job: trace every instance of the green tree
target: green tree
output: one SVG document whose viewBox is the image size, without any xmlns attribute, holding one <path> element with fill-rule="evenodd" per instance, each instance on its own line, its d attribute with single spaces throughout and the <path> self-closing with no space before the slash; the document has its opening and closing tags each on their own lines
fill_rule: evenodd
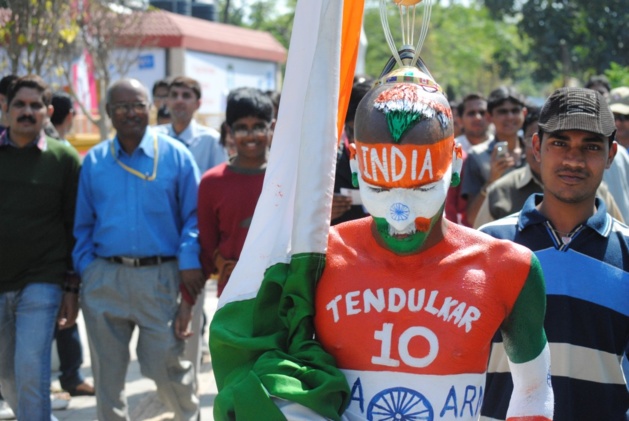
<svg viewBox="0 0 629 421">
<path fill-rule="evenodd" d="M 65 57 L 70 60 L 87 51 L 93 59 L 93 71 L 98 87 L 98 112 L 96 113 L 81 104 L 78 104 L 88 119 L 99 128 L 101 139 L 105 139 L 111 134 L 111 122 L 106 113 L 106 91 L 113 81 L 114 75 L 118 77 L 124 77 L 132 66 L 136 64 L 142 47 L 151 47 L 144 42 L 146 38 L 143 28 L 147 20 L 147 16 L 151 11 L 136 11 L 120 6 L 113 6 L 97 0 L 85 0 L 81 8 L 77 10 L 76 20 L 81 28 L 80 35 L 72 46 L 72 52 Z M 64 76 L 71 94 L 75 95 L 72 89 L 70 62 L 66 61 L 58 67 L 58 73 Z"/>
<path fill-rule="evenodd" d="M 287 12 L 281 14 L 276 12 L 275 0 L 259 0 L 251 5 L 249 10 L 247 27 L 254 29 L 268 32 L 272 34 L 284 47 L 288 48 L 293 25 L 296 2 L 290 3 L 287 8 Z"/>
<path fill-rule="evenodd" d="M 218 15 L 221 22 L 234 25 L 268 32 L 272 34 L 284 47 L 288 48 L 293 23 L 296 0 L 289 0 L 287 3 L 287 13 L 277 13 L 276 0 L 258 0 L 250 3 L 244 2 L 237 5 L 232 0 L 217 0 L 217 5 Z"/>
<path fill-rule="evenodd" d="M 517 9 L 514 0 L 482 0 L 480 3 L 484 5 L 488 10 L 493 19 L 497 20 L 501 20 L 505 18 L 505 16 L 511 16 L 515 14 Z"/>
<path fill-rule="evenodd" d="M 9 19 L 0 26 L 0 40 L 3 40 L 6 64 L 10 73 L 17 74 L 22 71 L 46 76 L 51 63 L 56 57 L 58 50 L 74 42 L 79 32 L 79 28 L 76 22 L 75 16 L 68 2 L 64 0 L 7 0 L 2 3 L 11 11 Z"/>
<path fill-rule="evenodd" d="M 599 0 L 594 4 L 588 0 L 528 0 L 521 2 L 510 0 L 483 0 L 484 4 L 490 11 L 492 17 L 500 21 L 507 20 L 517 22 L 517 26 L 530 41 L 531 47 L 524 60 L 535 63 L 534 71 L 532 77 L 539 81 L 548 82 L 554 81 L 564 84 L 573 76 L 580 80 L 585 80 L 587 75 L 603 73 L 614 61 L 625 66 L 629 64 L 629 33 L 626 29 L 626 23 L 629 19 L 629 8 L 626 0 Z"/>
<path fill-rule="evenodd" d="M 629 66 L 622 66 L 615 62 L 610 63 L 610 68 L 605 71 L 605 74 L 608 78 L 613 89 L 614 88 L 624 86 L 629 86 Z"/>
<path fill-rule="evenodd" d="M 215 2 L 217 9 L 217 14 L 221 23 L 230 24 L 238 26 L 243 26 L 243 24 L 245 13 L 245 7 L 241 5 L 238 6 L 230 0 L 218 0 Z"/>
<path fill-rule="evenodd" d="M 451 93 L 458 97 L 473 91 L 488 92 L 502 82 L 510 82 L 526 76 L 527 70 L 520 60 L 520 53 L 527 50 L 527 43 L 520 38 L 515 27 L 506 23 L 494 21 L 486 8 L 477 5 L 469 7 L 454 2 L 448 6 L 434 4 L 427 39 L 421 54 L 429 69 L 438 82 Z M 369 75 L 378 76 L 391 53 L 385 40 L 380 21 L 379 10 L 370 3 L 365 15 L 364 24 L 369 42 L 366 65 Z M 389 21 L 399 49 L 401 41 L 398 12 L 394 8 L 390 8 Z M 421 14 L 416 19 L 416 31 L 420 28 Z"/>
<path fill-rule="evenodd" d="M 627 31 L 627 23 L 629 19 L 629 3 L 625 0 L 604 0 L 597 2 L 594 8 L 591 2 L 581 0 L 575 0 L 580 7 L 579 13 L 575 18 L 575 24 L 580 21 L 582 25 L 576 25 L 575 52 L 578 59 L 577 63 L 585 64 L 576 68 L 582 72 L 590 72 L 598 74 L 608 69 L 613 61 L 625 66 L 629 65 L 629 31 Z"/>
<path fill-rule="evenodd" d="M 60 78 L 65 81 L 70 93 L 78 100 L 73 89 L 71 68 L 74 61 L 85 51 L 91 55 L 94 64 L 93 72 L 99 87 L 99 99 L 97 112 L 87 108 L 86 104 L 78 103 L 86 117 L 98 127 L 102 138 L 108 137 L 111 129 L 110 122 L 105 111 L 106 98 L 104 94 L 107 88 L 111 84 L 114 73 L 124 76 L 132 65 L 137 62 L 140 46 L 144 44 L 143 25 L 145 21 L 143 12 L 134 12 L 127 8 L 117 5 L 108 4 L 99 0 L 85 0 L 81 2 L 69 2 L 65 0 L 2 0 L 11 11 L 9 19 L 0 26 L 0 40 L 4 41 L 3 48 L 10 72 L 16 74 L 24 72 L 38 74 L 48 80 Z"/>
</svg>

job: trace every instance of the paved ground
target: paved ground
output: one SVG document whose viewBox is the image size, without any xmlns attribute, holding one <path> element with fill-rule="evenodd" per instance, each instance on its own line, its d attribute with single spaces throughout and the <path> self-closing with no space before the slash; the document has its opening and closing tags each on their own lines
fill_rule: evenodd
<svg viewBox="0 0 629 421">
<path fill-rule="evenodd" d="M 131 342 L 131 361 L 126 380 L 126 393 L 129 404 L 130 417 L 132 421 L 161 421 L 170 420 L 174 417 L 159 401 L 154 383 L 141 375 L 135 352 L 135 346 L 137 338 L 137 331 Z M 213 404 L 217 391 L 213 375 L 211 361 L 206 360 L 202 366 L 199 378 L 199 394 L 201 406 L 201 421 L 212 421 Z M 92 397 L 73 397 L 67 410 L 53 412 L 59 421 L 89 421 L 96 420 L 96 399 Z M 210 321 L 217 306 L 216 290 L 215 283 L 209 282 L 206 290 L 205 311 Z M 84 346 L 84 363 L 82 369 L 83 375 L 92 382 L 92 376 L 90 359 L 84 324 L 81 318 L 79 325 Z M 59 388 L 59 383 L 55 380 L 52 388 Z M 57 379 L 58 373 L 53 373 L 53 378 Z"/>
</svg>

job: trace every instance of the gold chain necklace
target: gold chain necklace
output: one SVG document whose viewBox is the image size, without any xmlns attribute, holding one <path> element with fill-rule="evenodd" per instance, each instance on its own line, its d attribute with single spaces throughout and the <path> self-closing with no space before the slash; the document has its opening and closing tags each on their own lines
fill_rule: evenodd
<svg viewBox="0 0 629 421">
<path fill-rule="evenodd" d="M 128 166 L 119 160 L 116 155 L 114 145 L 114 140 L 112 140 L 110 144 L 111 148 L 111 153 L 115 160 L 123 169 L 132 174 L 138 177 L 147 181 L 152 181 L 156 179 L 157 172 L 158 156 L 158 146 L 157 137 L 154 133 L 154 153 L 153 162 L 154 160 L 153 172 L 150 176 L 142 173 Z"/>
</svg>

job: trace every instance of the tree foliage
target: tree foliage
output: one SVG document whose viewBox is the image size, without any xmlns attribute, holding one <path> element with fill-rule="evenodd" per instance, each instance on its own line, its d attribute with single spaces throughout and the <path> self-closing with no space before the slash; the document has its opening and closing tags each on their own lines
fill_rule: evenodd
<svg viewBox="0 0 629 421">
<path fill-rule="evenodd" d="M 457 97 L 476 91 L 486 93 L 503 81 L 511 81 L 526 74 L 526 70 L 521 64 L 519 56 L 521 51 L 526 51 L 527 45 L 518 35 L 515 27 L 504 23 L 497 23 L 491 19 L 487 9 L 480 7 L 469 7 L 458 4 L 447 6 L 437 4 L 433 7 L 427 40 L 421 54 L 432 74 L 441 85 Z M 369 7 L 365 14 L 364 24 L 369 42 L 366 67 L 369 75 L 378 76 L 387 59 L 391 54 L 381 28 L 379 11 L 377 7 Z M 401 43 L 399 17 L 396 8 L 390 8 L 389 15 L 390 26 L 399 48 Z M 421 25 L 421 14 L 416 19 L 416 29 Z"/>
<path fill-rule="evenodd" d="M 0 39 L 4 42 L 6 57 L 5 65 L 10 73 L 16 74 L 23 69 L 28 73 L 34 73 L 45 76 L 49 65 L 56 57 L 59 50 L 64 48 L 75 41 L 80 31 L 68 2 L 64 0 L 6 0 L 3 5 L 11 11 L 0 27 Z"/>
<path fill-rule="evenodd" d="M 610 63 L 610 68 L 605 71 L 605 75 L 609 80 L 612 87 L 629 86 L 629 66 L 622 66 L 615 62 Z"/>
<path fill-rule="evenodd" d="M 286 2 L 286 11 L 279 13 L 277 7 L 277 1 L 273 0 L 259 0 L 249 3 L 240 3 L 236 4 L 231 0 L 218 0 L 217 3 L 218 14 L 222 23 L 226 23 L 271 33 L 284 47 L 288 48 L 294 18 L 294 14 L 297 0 L 290 0 Z"/>
<path fill-rule="evenodd" d="M 246 10 L 244 6 L 239 4 L 235 4 L 232 0 L 218 0 L 214 3 L 217 9 L 217 13 L 218 19 L 221 23 L 230 24 L 238 26 L 243 26 L 244 19 Z"/>
<path fill-rule="evenodd" d="M 112 5 L 96 0 L 85 0 L 74 2 L 63 0 L 3 0 L 10 11 L 5 22 L 0 27 L 0 38 L 3 42 L 4 51 L 10 72 L 14 74 L 27 73 L 36 73 L 49 80 L 55 77 L 65 81 L 65 85 L 75 98 L 84 115 L 94 124 L 98 126 L 102 138 L 106 138 L 110 131 L 110 123 L 105 111 L 105 91 L 111 83 L 114 76 L 124 76 L 132 65 L 136 63 L 140 46 L 143 42 L 142 27 L 144 20 L 142 14 L 120 6 Z M 82 54 L 89 54 L 93 62 L 92 72 L 98 84 L 100 94 L 97 111 L 91 110 L 88 104 L 82 104 L 73 89 L 72 76 L 72 65 Z"/>
<path fill-rule="evenodd" d="M 144 43 L 143 27 L 146 21 L 146 14 L 152 12 L 140 12 L 117 6 L 111 6 L 97 0 L 83 0 L 82 7 L 77 10 L 76 20 L 81 29 L 80 36 L 74 44 L 66 59 L 72 60 L 82 54 L 89 53 L 93 62 L 93 72 L 98 85 L 99 98 L 98 103 L 98 113 L 93 113 L 82 104 L 80 106 L 90 121 L 99 127 L 101 138 L 107 138 L 111 130 L 111 124 L 106 112 L 106 103 L 105 92 L 113 81 L 113 77 L 124 77 L 136 62 L 140 52 L 140 48 Z M 65 65 L 58 71 L 65 77 L 72 94 L 70 63 L 66 61 Z"/>
<path fill-rule="evenodd" d="M 629 33 L 626 29 L 626 23 L 629 19 L 629 8 L 626 0 L 600 0 L 595 3 L 585 0 L 529 0 L 522 2 L 511 0 L 483 0 L 485 5 L 495 19 L 517 21 L 517 27 L 530 40 L 531 48 L 524 57 L 525 61 L 536 63 L 532 76 L 539 81 L 565 83 L 571 76 L 584 81 L 589 75 L 603 73 L 614 61 L 623 66 L 629 65 Z"/>
<path fill-rule="evenodd" d="M 450 0 L 435 2 L 428 37 L 422 55 L 432 73 L 442 85 L 457 96 L 473 91 L 485 93 L 503 83 L 516 84 L 524 93 L 540 96 L 542 87 L 550 83 L 558 85 L 565 84 L 572 78 L 584 81 L 588 76 L 609 71 L 612 62 L 618 63 L 614 75 L 629 64 L 629 32 L 625 27 L 629 17 L 629 8 L 626 4 L 627 0 L 601 0 L 594 5 L 586 0 Z M 218 0 L 220 15 L 229 16 L 227 22 L 271 32 L 284 46 L 288 47 L 294 14 L 295 0 L 289 0 L 289 13 L 278 14 L 271 0 L 260 0 L 248 2 L 235 0 Z M 379 0 L 366 0 L 364 24 L 368 40 L 366 69 L 371 76 L 378 76 L 390 54 L 382 32 L 378 8 Z M 390 11 L 390 23 L 395 36 L 399 41 L 399 18 L 393 6 Z"/>
</svg>

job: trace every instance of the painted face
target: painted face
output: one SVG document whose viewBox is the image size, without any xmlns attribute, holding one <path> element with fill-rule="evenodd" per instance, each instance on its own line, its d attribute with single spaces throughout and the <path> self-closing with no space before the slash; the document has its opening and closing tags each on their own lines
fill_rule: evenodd
<svg viewBox="0 0 629 421">
<path fill-rule="evenodd" d="M 437 166 L 432 172 L 436 177 L 429 175 L 428 160 L 424 159 L 423 176 L 418 173 L 415 181 L 408 177 L 405 182 L 414 184 L 404 187 L 391 187 L 394 183 L 385 183 L 373 184 L 373 178 L 368 183 L 362 175 L 358 177 L 359 188 L 364 206 L 374 219 L 378 235 L 389 248 L 396 253 L 405 254 L 417 251 L 425 242 L 433 228 L 442 215 L 448 189 L 450 185 L 454 167 L 459 173 L 462 162 L 460 145 L 454 145 L 451 137 L 443 142 L 450 146 L 451 157 L 446 160 L 436 158 L 434 162 L 443 162 L 446 166 L 443 170 Z M 358 166 L 357 160 L 353 160 L 353 165 Z M 419 156 L 418 152 L 410 156 Z M 414 167 L 410 164 L 406 168 Z M 402 168 L 399 162 L 397 167 Z M 401 177 L 398 182 L 405 179 Z"/>
<path fill-rule="evenodd" d="M 352 169 L 358 176 L 358 184 L 364 206 L 374 219 L 378 235 L 388 248 L 397 253 L 413 253 L 420 249 L 430 235 L 433 227 L 441 218 L 446 197 L 454 173 L 459 173 L 461 164 L 461 149 L 454 141 L 450 108 L 444 96 L 438 91 L 427 91 L 422 84 L 398 83 L 387 86 L 380 86 L 367 95 L 359 107 L 356 120 L 356 137 L 351 160 Z"/>
<path fill-rule="evenodd" d="M 422 232 L 428 231 L 431 226 L 430 221 L 436 216 L 440 215 L 450 186 L 452 171 L 452 166 L 450 165 L 443 176 L 434 182 L 412 188 L 394 188 L 388 189 L 371 184 L 362 179 L 358 182 L 363 203 L 369 213 L 375 218 L 380 218 L 386 221 L 388 225 L 388 235 L 397 236 L 401 239 L 406 235 L 413 234 L 417 231 Z"/>
</svg>

